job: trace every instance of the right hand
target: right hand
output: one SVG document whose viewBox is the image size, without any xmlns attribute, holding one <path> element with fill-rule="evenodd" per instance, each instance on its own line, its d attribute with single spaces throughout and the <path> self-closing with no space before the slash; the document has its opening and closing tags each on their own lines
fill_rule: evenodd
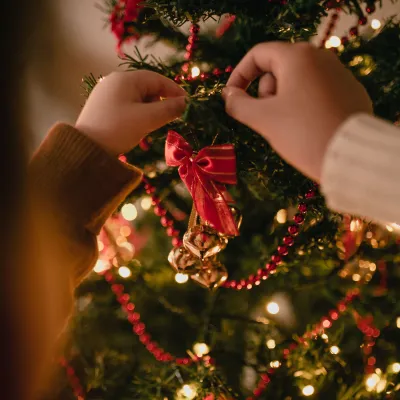
<svg viewBox="0 0 400 400">
<path fill-rule="evenodd" d="M 240 122 L 261 134 L 280 155 L 303 173 L 319 183 L 323 160 L 329 142 L 342 122 L 355 113 L 372 113 L 372 103 L 365 89 L 341 63 L 335 54 L 330 51 L 318 49 L 306 43 L 293 44 L 273 42 L 260 44 L 254 47 L 242 60 L 234 70 L 223 92 L 227 113 Z M 261 75 L 258 98 L 251 97 L 246 91 L 250 83 Z"/>
</svg>

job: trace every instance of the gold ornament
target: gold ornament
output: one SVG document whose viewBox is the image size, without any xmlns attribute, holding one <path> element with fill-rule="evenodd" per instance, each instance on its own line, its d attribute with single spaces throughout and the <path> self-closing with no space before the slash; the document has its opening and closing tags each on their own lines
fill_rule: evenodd
<svg viewBox="0 0 400 400">
<path fill-rule="evenodd" d="M 213 229 L 208 226 L 204 225 L 195 225 L 186 232 L 183 238 L 183 243 L 186 249 L 190 251 L 194 255 L 202 260 L 210 257 L 216 254 L 222 250 L 226 247 L 228 242 L 227 238 L 219 236 Z"/>
<path fill-rule="evenodd" d="M 226 269 L 224 265 L 219 262 L 215 260 L 209 260 L 204 263 L 202 268 L 195 274 L 190 278 L 202 286 L 209 289 L 215 289 L 222 285 L 228 278 L 228 274 Z"/>
<path fill-rule="evenodd" d="M 195 273 L 202 267 L 202 263 L 200 259 L 195 256 L 184 247 L 182 245 L 181 247 L 172 249 L 168 256 L 168 260 L 169 262 L 176 272 L 191 275 Z"/>
<path fill-rule="evenodd" d="M 243 217 L 241 212 L 238 208 L 234 206 L 231 206 L 229 207 L 234 220 L 238 230 L 240 230 L 241 225 L 242 223 Z M 228 236 L 220 232 L 217 234 L 222 237 L 225 237 Z"/>
</svg>

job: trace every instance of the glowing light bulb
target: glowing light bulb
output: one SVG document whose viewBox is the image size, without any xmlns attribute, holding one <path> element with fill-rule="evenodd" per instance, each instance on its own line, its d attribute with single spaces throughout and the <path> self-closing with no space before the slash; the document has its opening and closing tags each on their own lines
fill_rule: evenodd
<svg viewBox="0 0 400 400">
<path fill-rule="evenodd" d="M 397 317 L 396 322 L 397 329 L 398 327 L 400 330 L 400 317 Z"/>
<path fill-rule="evenodd" d="M 182 396 L 186 399 L 190 400 L 194 399 L 197 395 L 197 392 L 195 388 L 191 385 L 185 384 L 179 391 Z"/>
<path fill-rule="evenodd" d="M 371 27 L 375 30 L 376 30 L 380 29 L 382 24 L 381 23 L 378 19 L 373 19 L 371 22 Z"/>
<path fill-rule="evenodd" d="M 377 393 L 380 393 L 384 391 L 386 387 L 387 383 L 386 379 L 380 379 L 375 389 Z"/>
<path fill-rule="evenodd" d="M 353 281 L 357 282 L 360 281 L 361 277 L 359 274 L 353 274 L 352 277 Z"/>
<path fill-rule="evenodd" d="M 269 313 L 273 315 L 275 315 L 279 313 L 279 305 L 275 302 L 269 302 L 266 308 Z"/>
<path fill-rule="evenodd" d="M 397 373 L 399 373 L 400 371 L 400 363 L 396 363 L 398 362 L 394 363 L 391 366 L 391 368 L 392 372 Z"/>
<path fill-rule="evenodd" d="M 123 278 L 127 278 L 131 276 L 131 271 L 128 267 L 124 266 L 121 266 L 118 270 L 118 274 Z"/>
<path fill-rule="evenodd" d="M 124 219 L 128 221 L 132 221 L 136 219 L 137 217 L 137 211 L 136 206 L 130 203 L 128 203 L 124 205 L 121 210 L 121 213 Z"/>
<path fill-rule="evenodd" d="M 271 339 L 269 339 L 266 343 L 267 347 L 270 349 L 274 349 L 276 347 L 276 343 L 275 340 Z"/>
<path fill-rule="evenodd" d="M 271 361 L 270 364 L 271 367 L 274 368 L 279 368 L 281 364 L 278 360 L 274 360 L 276 361 Z"/>
<path fill-rule="evenodd" d="M 180 284 L 184 284 L 185 283 L 189 280 L 189 276 L 187 274 L 177 273 L 175 276 L 175 281 Z"/>
<path fill-rule="evenodd" d="M 334 345 L 335 346 L 331 346 L 330 350 L 331 354 L 337 355 L 337 353 L 338 355 L 340 351 L 339 347 Z"/>
<path fill-rule="evenodd" d="M 366 380 L 366 385 L 367 391 L 371 391 L 375 388 L 378 383 L 380 379 L 378 375 L 376 374 L 371 374 Z"/>
<path fill-rule="evenodd" d="M 205 343 L 196 343 L 193 347 L 193 349 L 195 353 L 198 357 L 201 357 L 209 353 L 210 349 L 208 345 Z"/>
<path fill-rule="evenodd" d="M 314 394 L 315 390 L 313 386 L 312 385 L 309 385 L 305 386 L 302 390 L 303 395 L 306 396 L 310 396 Z"/>
<path fill-rule="evenodd" d="M 325 333 L 324 332 L 321 336 L 321 338 L 325 340 L 326 341 L 328 341 L 329 338 L 327 334 Z"/>
<path fill-rule="evenodd" d="M 330 46 L 331 47 L 335 47 L 335 48 L 340 46 L 341 44 L 341 39 L 337 36 L 332 36 L 328 39 Z"/>
<path fill-rule="evenodd" d="M 98 260 L 96 263 L 95 268 L 94 266 L 93 271 L 97 273 L 101 273 L 105 271 L 109 268 L 109 263 L 103 260 Z"/>
<path fill-rule="evenodd" d="M 147 196 L 146 196 L 141 199 L 141 205 L 142 209 L 146 211 L 150 209 L 152 204 L 152 200 L 151 197 Z"/>
<path fill-rule="evenodd" d="M 287 211 L 286 209 L 282 209 L 278 211 L 276 215 L 276 219 L 278 223 L 282 224 L 286 223 L 287 219 Z"/>
<path fill-rule="evenodd" d="M 199 67 L 195 66 L 193 68 L 192 66 L 191 73 L 192 77 L 194 78 L 199 76 L 201 72 Z"/>
</svg>

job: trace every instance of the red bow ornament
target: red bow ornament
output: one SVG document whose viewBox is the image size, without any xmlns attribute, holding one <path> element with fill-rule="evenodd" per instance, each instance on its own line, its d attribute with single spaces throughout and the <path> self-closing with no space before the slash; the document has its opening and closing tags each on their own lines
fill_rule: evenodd
<svg viewBox="0 0 400 400">
<path fill-rule="evenodd" d="M 229 207 L 228 202 L 232 202 L 224 184 L 237 184 L 236 169 L 236 158 L 233 145 L 228 144 L 224 145 L 218 145 L 205 147 L 196 154 L 190 145 L 177 132 L 170 130 L 167 137 L 165 151 L 166 164 L 169 166 L 179 167 L 179 174 L 192 196 L 196 210 L 202 219 L 209 222 L 217 231 L 229 236 L 236 236 L 239 234 L 238 229 Z"/>
</svg>

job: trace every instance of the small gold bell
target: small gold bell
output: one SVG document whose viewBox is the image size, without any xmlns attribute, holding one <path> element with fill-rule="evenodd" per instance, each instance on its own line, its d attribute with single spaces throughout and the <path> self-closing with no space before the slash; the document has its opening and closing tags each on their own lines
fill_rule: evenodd
<svg viewBox="0 0 400 400">
<path fill-rule="evenodd" d="M 225 248 L 228 242 L 227 238 L 219 236 L 213 229 L 208 226 L 204 225 L 196 225 L 188 230 L 185 234 L 183 238 L 183 243 L 186 249 L 187 249 L 194 255 L 202 260 L 203 260 L 216 254 Z"/>
<path fill-rule="evenodd" d="M 234 220 L 238 230 L 240 230 L 241 224 L 242 226 L 243 217 L 241 212 L 238 208 L 234 206 L 231 206 L 229 207 Z M 222 237 L 226 237 L 228 236 L 223 233 L 219 232 L 218 234 Z"/>
<path fill-rule="evenodd" d="M 199 285 L 209 289 L 215 289 L 219 287 L 227 280 L 228 276 L 227 270 L 224 265 L 216 261 L 207 261 L 199 271 L 195 274 L 191 276 L 191 279 L 199 284 Z"/>
<path fill-rule="evenodd" d="M 172 249 L 168 256 L 168 260 L 169 262 L 176 272 L 180 273 L 184 273 L 190 275 L 195 273 L 202 267 L 202 263 L 200 259 L 195 256 L 189 251 L 185 247 L 181 246 L 182 247 Z"/>
</svg>

